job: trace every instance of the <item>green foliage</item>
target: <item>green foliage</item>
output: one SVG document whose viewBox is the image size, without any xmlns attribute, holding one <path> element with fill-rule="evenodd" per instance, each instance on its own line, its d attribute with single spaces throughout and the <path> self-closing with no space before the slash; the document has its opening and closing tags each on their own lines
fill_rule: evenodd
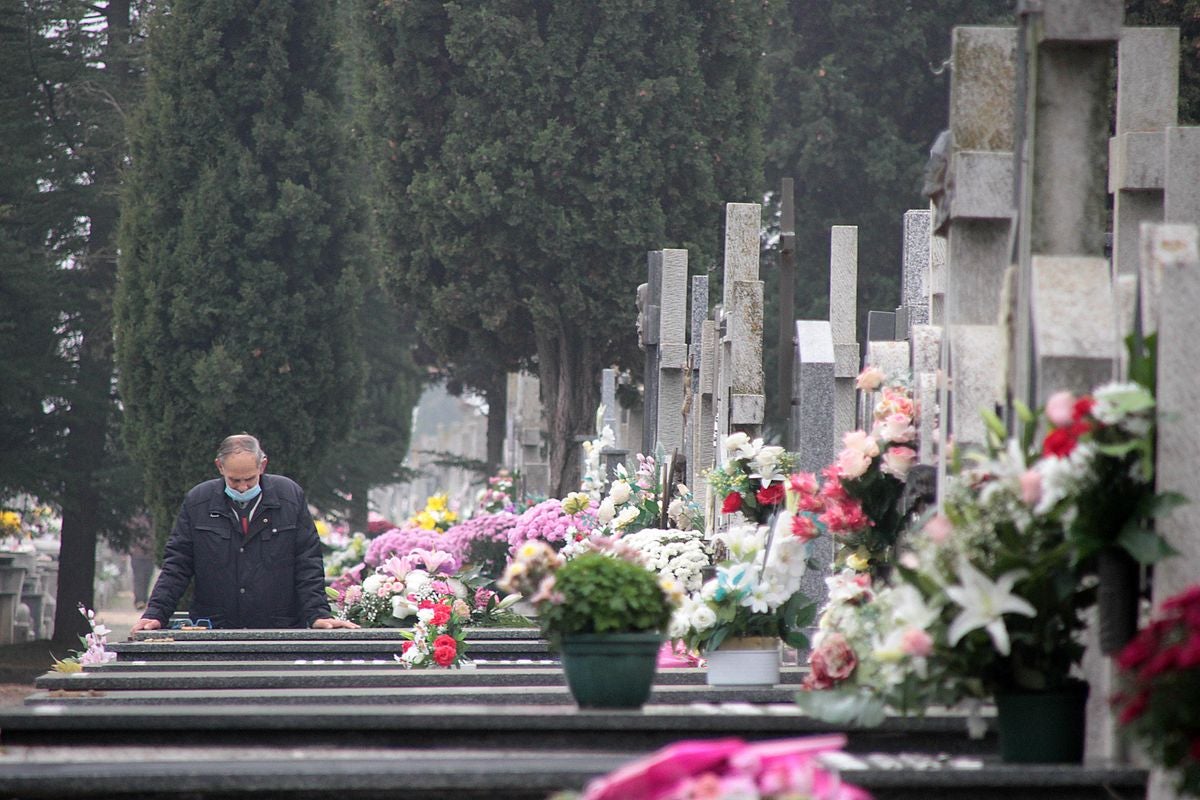
<svg viewBox="0 0 1200 800">
<path fill-rule="evenodd" d="M 561 601 L 543 605 L 540 622 L 547 636 L 557 641 L 564 635 L 580 633 L 631 632 L 664 630 L 672 612 L 672 604 L 659 585 L 655 573 L 626 559 L 597 553 L 584 553 L 557 569 L 554 590 L 562 595 Z"/>
<path fill-rule="evenodd" d="M 350 168 L 337 85 L 334 6 L 321 3 L 210 0 L 175 3 L 157 15 L 150 40 L 146 99 L 131 128 L 132 159 L 124 189 L 117 321 L 120 385 L 126 409 L 127 438 L 147 477 L 147 498 L 162 536 L 185 490 L 210 473 L 214 447 L 227 434 L 245 430 L 260 437 L 275 469 L 303 482 L 315 475 L 326 453 L 347 437 L 363 379 L 357 327 L 365 246 L 351 190 L 358 177 Z"/>
<path fill-rule="evenodd" d="M 646 250 L 686 246 L 694 270 L 704 271 L 717 257 L 724 202 L 759 200 L 765 92 L 761 71 L 761 38 L 766 15 L 760 3 L 594 0 L 507 0 L 485 4 L 360 0 L 367 138 L 377 170 L 376 212 L 391 262 L 388 274 L 396 295 L 410 306 L 417 331 L 442 362 L 470 381 L 466 362 L 504 367 L 536 360 L 545 407 L 557 410 L 550 418 L 554 494 L 574 488 L 565 476 L 577 467 L 567 453 L 576 435 L 589 433 L 601 366 L 637 367 L 643 362 L 634 340 L 635 289 L 645 273 Z"/>
</svg>

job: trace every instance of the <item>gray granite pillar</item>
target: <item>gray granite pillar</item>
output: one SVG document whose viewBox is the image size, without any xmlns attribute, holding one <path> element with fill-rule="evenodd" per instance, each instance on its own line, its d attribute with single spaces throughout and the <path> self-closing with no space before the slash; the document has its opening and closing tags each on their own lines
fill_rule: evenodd
<svg viewBox="0 0 1200 800">
<path fill-rule="evenodd" d="M 859 350 L 856 325 L 857 314 L 858 226 L 832 226 L 830 237 L 830 267 L 829 320 L 833 339 L 835 360 L 835 426 L 838 436 L 856 427 L 856 398 L 855 381 L 859 368 Z"/>
<path fill-rule="evenodd" d="M 659 294 L 659 328 L 658 343 L 659 377 L 657 384 L 658 398 L 655 404 L 657 419 L 656 427 L 657 437 L 656 445 L 662 445 L 668 460 L 674 452 L 683 452 L 684 431 L 683 420 L 684 386 L 684 370 L 688 368 L 686 336 L 687 322 L 687 288 L 688 252 L 680 249 L 666 249 L 661 252 L 661 280 Z M 655 452 L 653 447 L 647 454 Z"/>
</svg>

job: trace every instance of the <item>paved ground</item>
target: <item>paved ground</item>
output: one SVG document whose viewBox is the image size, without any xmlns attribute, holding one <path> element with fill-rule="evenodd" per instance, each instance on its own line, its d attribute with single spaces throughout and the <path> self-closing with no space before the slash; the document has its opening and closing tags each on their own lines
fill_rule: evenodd
<svg viewBox="0 0 1200 800">
<path fill-rule="evenodd" d="M 141 614 L 133 608 L 132 591 L 118 592 L 107 607 L 97 611 L 97 619 L 113 631 L 108 635 L 108 642 L 124 641 L 128 637 L 129 631 Z M 0 683 L 0 707 L 22 704 L 24 697 L 36 690 L 31 683 Z M 29 660 L 31 656 L 39 662 L 42 656 L 40 649 L 31 654 L 28 647 L 22 647 L 18 655 L 15 647 L 11 652 L 24 660 Z M 5 647 L 0 646 L 0 660 L 4 659 Z M 45 655 L 46 665 L 50 664 L 50 655 L 48 651 Z"/>
</svg>

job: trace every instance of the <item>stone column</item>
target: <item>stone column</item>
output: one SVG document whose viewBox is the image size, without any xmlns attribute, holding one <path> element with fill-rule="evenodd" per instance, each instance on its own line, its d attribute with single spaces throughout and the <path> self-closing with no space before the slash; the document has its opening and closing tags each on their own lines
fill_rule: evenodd
<svg viewBox="0 0 1200 800">
<path fill-rule="evenodd" d="M 801 470 L 817 473 L 835 460 L 841 437 L 835 423 L 836 361 L 831 325 L 826 320 L 800 320 L 795 323 L 795 356 L 793 376 L 791 423 L 792 440 L 788 444 L 788 448 L 799 453 Z M 824 536 L 810 543 L 809 555 L 820 566 L 819 570 L 808 570 L 801 580 L 801 588 L 809 599 L 822 606 L 827 596 L 827 588 L 824 581 L 832 569 L 834 551 L 832 537 Z"/>
<path fill-rule="evenodd" d="M 1086 391 L 1092 386 L 1038 387 L 1031 315 L 1034 256 L 1104 256 L 1107 179 L 1105 164 L 1108 148 L 1110 75 L 1114 46 L 1120 36 L 1124 10 L 1121 0 L 1045 0 L 1036 6 L 1026 5 L 1020 18 L 1026 54 L 1022 138 L 1019 144 L 1026 155 L 1019 178 L 1019 210 L 1021 221 L 1017 243 L 1019 265 L 1017 285 L 1012 386 L 1013 396 L 1033 406 L 1048 391 L 1059 388 Z"/>
<path fill-rule="evenodd" d="M 901 276 L 902 307 L 906 310 L 905 328 L 896 332 L 896 339 L 911 339 L 912 326 L 929 324 L 931 320 L 930 301 L 930 251 L 931 215 L 929 210 L 907 210 L 903 216 L 903 242 Z"/>
<path fill-rule="evenodd" d="M 1146 225 L 1151 270 L 1162 271 L 1162 285 L 1169 288 L 1158 296 L 1157 398 L 1160 416 L 1158 438 L 1156 476 L 1157 490 L 1181 492 L 1192 502 L 1157 520 L 1156 527 L 1179 553 L 1155 565 L 1153 590 L 1155 606 L 1194 583 L 1200 572 L 1200 540 L 1195 531 L 1195 505 L 1200 499 L 1200 472 L 1196 468 L 1196 454 L 1200 445 L 1200 428 L 1195 425 L 1195 399 L 1198 388 L 1195 365 L 1196 342 L 1200 336 L 1200 316 L 1196 311 L 1200 298 L 1200 249 L 1196 225 Z M 1170 780 L 1161 770 L 1156 769 L 1151 772 L 1147 800 L 1176 800 Z"/>
<path fill-rule="evenodd" d="M 855 382 L 859 365 L 859 350 L 856 327 L 858 226 L 833 226 L 831 230 L 829 316 L 835 356 L 835 427 L 838 436 L 855 428 L 856 406 Z"/>
<path fill-rule="evenodd" d="M 661 293 L 662 251 L 650 251 L 647 256 L 648 282 L 639 287 L 639 339 L 645 354 L 644 374 L 643 378 L 644 398 L 643 432 L 641 445 L 642 453 L 653 454 L 657 440 L 659 360 L 659 340 L 660 324 L 659 320 Z"/>
<path fill-rule="evenodd" d="M 701 322 L 699 342 L 699 375 L 693 407 L 693 413 L 696 419 L 692 449 L 693 456 L 689 464 L 692 475 L 690 486 L 699 508 L 708 509 L 708 487 L 704 475 L 706 470 L 714 466 L 714 394 L 718 339 L 716 322 L 706 319 Z M 706 519 L 712 517 L 706 510 Z"/>
<path fill-rule="evenodd" d="M 1200 180 L 1196 180 L 1200 172 L 1200 127 L 1171 127 L 1166 130 L 1166 173 L 1164 207 L 1166 223 L 1200 224 Z"/>
<path fill-rule="evenodd" d="M 763 283 L 759 279 L 759 234 L 761 222 L 761 205 L 747 203 L 731 203 L 726 205 L 725 251 L 723 303 L 729 324 L 725 336 L 728 343 L 730 387 L 729 406 L 729 422 L 731 429 L 743 431 L 754 437 L 761 436 L 765 408 L 763 361 L 763 326 L 762 319 Z"/>
<path fill-rule="evenodd" d="M 666 249 L 661 252 L 661 279 L 659 295 L 659 327 L 658 342 L 659 378 L 657 382 L 658 398 L 655 405 L 657 417 L 657 444 L 662 446 L 668 459 L 676 452 L 683 452 L 684 431 L 683 427 L 684 371 L 687 367 L 686 321 L 688 252 L 680 249 Z M 646 455 L 656 452 L 653 447 Z"/>
<path fill-rule="evenodd" d="M 690 328 L 688 354 L 690 387 L 688 391 L 688 414 L 686 422 L 684 450 L 687 461 L 686 484 L 695 492 L 698 477 L 708 466 L 702 463 L 697 467 L 697 436 L 702 429 L 711 439 L 711 389 L 709 395 L 709 417 L 706 430 L 701 407 L 702 403 L 700 389 L 701 348 L 704 323 L 708 320 L 708 275 L 693 275 L 691 279 Z"/>
</svg>

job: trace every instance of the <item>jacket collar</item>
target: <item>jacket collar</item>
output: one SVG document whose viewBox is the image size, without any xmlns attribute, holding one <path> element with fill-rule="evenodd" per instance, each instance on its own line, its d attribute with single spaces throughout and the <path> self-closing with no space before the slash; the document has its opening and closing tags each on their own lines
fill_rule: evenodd
<svg viewBox="0 0 1200 800">
<path fill-rule="evenodd" d="M 277 508 L 281 506 L 278 489 L 273 475 L 267 473 L 262 475 L 260 482 L 262 489 L 260 509 Z M 223 477 L 212 480 L 213 492 L 210 500 L 209 513 L 215 512 L 224 515 L 230 511 L 230 500 L 224 491 L 225 483 Z"/>
</svg>

